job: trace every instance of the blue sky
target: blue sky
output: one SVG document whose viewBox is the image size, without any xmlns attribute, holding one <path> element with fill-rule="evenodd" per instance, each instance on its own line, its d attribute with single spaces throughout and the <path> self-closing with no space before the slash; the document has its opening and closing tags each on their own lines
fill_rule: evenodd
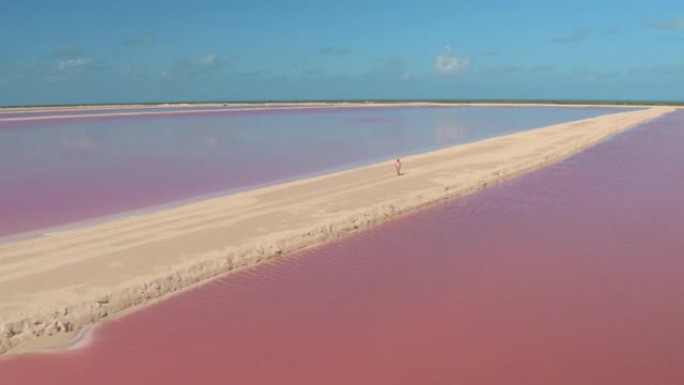
<svg viewBox="0 0 684 385">
<path fill-rule="evenodd" d="M 172 101 L 323 99 L 567 99 L 684 100 L 684 2 L 678 0 L 622 1 L 583 0 L 556 2 L 524 1 L 325 1 L 281 0 L 223 1 L 12 1 L 6 0 L 0 11 L 0 105 Z"/>
</svg>

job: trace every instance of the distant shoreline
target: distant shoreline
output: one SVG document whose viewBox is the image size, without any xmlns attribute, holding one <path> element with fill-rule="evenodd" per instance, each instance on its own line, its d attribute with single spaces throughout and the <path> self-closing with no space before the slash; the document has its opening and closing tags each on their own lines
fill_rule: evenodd
<svg viewBox="0 0 684 385">
<path fill-rule="evenodd" d="M 190 101 L 168 102 L 137 102 L 115 103 L 56 104 L 12 105 L 0 106 L 0 111 L 6 110 L 31 109 L 63 109 L 76 108 L 80 109 L 95 108 L 118 108 L 175 107 L 227 106 L 276 105 L 338 105 L 353 104 L 357 105 L 378 104 L 382 105 L 405 104 L 431 104 L 454 105 L 549 105 L 572 106 L 628 106 L 632 107 L 645 106 L 679 106 L 684 107 L 684 101 L 630 100 L 582 100 L 578 99 L 562 100 L 527 99 L 523 100 L 507 99 L 459 99 L 445 100 L 441 99 L 429 100 L 404 100 L 380 99 L 378 100 L 294 100 L 290 101 L 282 100 L 222 101 Z"/>
<path fill-rule="evenodd" d="M 106 117 L 128 117 L 166 115 L 176 115 L 226 112 L 253 112 L 273 109 L 292 110 L 302 110 L 332 108 L 372 108 L 395 107 L 552 107 L 575 108 L 598 108 L 602 107 L 619 108 L 644 108 L 655 107 L 650 105 L 598 104 L 535 104 L 531 102 L 526 104 L 504 103 L 468 103 L 418 102 L 408 102 L 404 103 L 392 102 L 380 103 L 376 102 L 354 103 L 341 102 L 333 103 L 311 102 L 301 102 L 299 103 L 273 103 L 251 104 L 189 104 L 129 105 L 76 106 L 66 107 L 28 107 L 0 109 L 0 124 L 32 121 L 51 120 L 84 119 Z M 18 116 L 2 117 L 6 113 L 21 113 L 23 112 L 29 113 L 36 112 L 44 112 L 44 115 L 32 116 Z M 99 112 L 90 114 L 86 113 L 50 115 L 50 112 L 64 112 L 66 111 L 77 111 L 81 112 L 94 111 Z M 191 110 L 176 110 L 179 108 L 196 108 Z M 221 110 L 221 107 L 232 108 L 229 110 Z M 108 110 L 116 111 L 109 114 Z M 676 108 L 684 108 L 684 103 L 682 106 Z M 669 107 L 659 105 L 657 107 Z M 130 109 L 135 111 L 125 111 Z"/>
</svg>

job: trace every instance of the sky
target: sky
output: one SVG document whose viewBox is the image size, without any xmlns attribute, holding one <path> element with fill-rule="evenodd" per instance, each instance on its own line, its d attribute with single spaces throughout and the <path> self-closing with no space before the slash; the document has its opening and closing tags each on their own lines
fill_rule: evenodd
<svg viewBox="0 0 684 385">
<path fill-rule="evenodd" d="M 543 99 L 684 101 L 684 0 L 667 0 L 487 1 L 315 0 L 133 1 L 67 1 L 1 0 L 0 23 L 0 106 L 18 105 L 196 101 L 387 99 Z"/>
</svg>

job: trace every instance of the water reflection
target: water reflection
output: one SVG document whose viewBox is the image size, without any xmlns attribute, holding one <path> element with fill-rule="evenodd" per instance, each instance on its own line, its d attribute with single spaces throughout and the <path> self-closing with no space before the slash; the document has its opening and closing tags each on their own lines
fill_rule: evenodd
<svg viewBox="0 0 684 385">
<path fill-rule="evenodd" d="M 443 111 L 437 114 L 434 131 L 434 136 L 437 143 L 448 145 L 449 144 L 459 142 L 468 142 L 471 138 L 470 130 L 465 126 L 458 123 L 458 117 L 449 111 Z"/>
<path fill-rule="evenodd" d="M 404 108 L 326 108 L 302 110 L 277 109 L 269 110 L 219 110 L 210 114 L 87 119 L 0 123 L 0 161 L 1 183 L 8 188 L 0 189 L 0 236 L 24 232 L 220 192 L 236 191 L 362 165 L 541 126 L 619 111 L 615 109 L 541 108 L 408 107 Z M 70 190 L 68 194 L 55 195 L 54 191 Z"/>
<path fill-rule="evenodd" d="M 97 148 L 97 145 L 94 139 L 83 135 L 74 135 L 74 136 L 67 134 L 62 140 L 62 148 L 64 152 L 67 156 L 76 156 L 81 157 L 95 152 Z"/>
</svg>

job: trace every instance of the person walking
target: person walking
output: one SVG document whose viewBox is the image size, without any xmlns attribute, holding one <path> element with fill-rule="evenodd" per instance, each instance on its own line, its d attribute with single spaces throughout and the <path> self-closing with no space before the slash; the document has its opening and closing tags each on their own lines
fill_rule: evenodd
<svg viewBox="0 0 684 385">
<path fill-rule="evenodd" d="M 397 158 L 396 161 L 395 166 L 397 174 L 397 176 L 401 175 L 401 162 L 399 158 Z"/>
</svg>

